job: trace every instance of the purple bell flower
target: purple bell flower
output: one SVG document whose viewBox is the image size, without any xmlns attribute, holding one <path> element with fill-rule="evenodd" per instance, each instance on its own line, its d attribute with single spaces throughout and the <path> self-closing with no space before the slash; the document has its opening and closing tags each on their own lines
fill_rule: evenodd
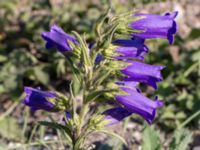
<svg viewBox="0 0 200 150">
<path fill-rule="evenodd" d="M 133 36 L 139 37 L 144 39 L 159 38 L 168 39 L 169 43 L 172 44 L 174 40 L 173 37 L 173 36 L 177 31 L 177 27 L 176 23 L 174 19 L 175 19 L 178 13 L 177 11 L 171 13 L 167 13 L 163 16 L 150 14 L 136 14 L 133 16 L 143 17 L 129 24 L 129 26 L 135 30 L 141 30 L 142 32 L 137 33 L 133 33 Z"/>
<path fill-rule="evenodd" d="M 42 35 L 43 39 L 47 41 L 46 46 L 47 49 L 52 48 L 57 48 L 60 52 L 64 53 L 65 52 L 73 50 L 71 49 L 69 44 L 68 41 L 73 42 L 71 43 L 77 44 L 77 42 L 74 37 L 66 33 L 59 27 L 57 25 L 53 25 L 51 28 L 50 32 L 43 32 Z"/>
<path fill-rule="evenodd" d="M 36 89 L 29 87 L 25 87 L 24 91 L 26 94 L 25 99 L 24 97 L 23 103 L 31 108 L 31 112 L 32 110 L 33 112 L 40 109 L 44 110 L 49 111 L 53 110 L 55 107 L 55 105 L 53 103 L 49 102 L 47 98 L 56 98 L 57 96 L 58 95 L 54 92 L 45 92 L 38 89 Z"/>
<path fill-rule="evenodd" d="M 152 123 L 155 118 L 156 114 L 156 109 L 161 107 L 163 106 L 163 102 L 157 100 L 157 97 L 155 101 L 153 101 L 148 98 L 144 96 L 140 93 L 139 92 L 128 88 L 123 88 L 123 87 L 120 89 L 128 94 L 122 95 L 116 95 L 115 97 L 118 102 L 123 105 L 125 109 L 130 112 L 135 113 L 141 116 L 150 124 Z"/>
<path fill-rule="evenodd" d="M 134 47 L 117 47 L 115 51 L 116 52 L 120 55 L 118 56 L 114 56 L 113 58 L 120 60 L 144 60 L 144 57 L 146 53 L 147 52 L 138 50 Z"/>
<path fill-rule="evenodd" d="M 115 107 L 117 108 L 112 108 L 107 110 L 103 113 L 105 116 L 104 120 L 105 119 L 110 121 L 109 122 L 107 125 L 109 125 L 107 126 L 115 124 L 119 122 L 125 118 L 131 115 L 133 113 L 121 107 Z"/>
<path fill-rule="evenodd" d="M 158 82 L 162 80 L 161 70 L 165 67 L 163 66 L 156 66 L 147 64 L 140 62 L 133 61 L 129 63 L 131 64 L 125 68 L 121 70 L 122 73 L 127 76 L 126 78 L 125 76 L 124 81 L 131 81 L 140 82 L 151 86 L 156 89 L 157 89 L 156 81 L 157 82 Z"/>
<path fill-rule="evenodd" d="M 144 57 L 145 55 L 148 51 L 148 49 L 146 45 L 144 45 L 144 39 L 138 38 L 133 38 L 131 39 L 120 39 L 113 41 L 113 44 L 116 44 L 120 46 L 115 49 L 115 52 L 119 54 L 119 56 L 114 56 L 115 59 L 122 60 L 134 60 L 132 59 L 140 60 L 144 60 Z"/>
</svg>

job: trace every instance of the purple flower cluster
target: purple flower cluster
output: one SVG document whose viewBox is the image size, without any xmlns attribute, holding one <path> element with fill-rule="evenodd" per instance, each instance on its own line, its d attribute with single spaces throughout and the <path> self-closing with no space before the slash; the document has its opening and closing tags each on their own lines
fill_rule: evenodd
<svg viewBox="0 0 200 150">
<path fill-rule="evenodd" d="M 144 57 L 148 52 L 148 48 L 144 44 L 145 39 L 154 38 L 162 38 L 167 39 L 171 45 L 173 42 L 173 34 L 175 34 L 177 30 L 176 21 L 175 23 L 174 19 L 177 15 L 177 11 L 172 13 L 168 13 L 163 16 L 147 14 L 138 14 L 134 15 L 142 18 L 133 22 L 128 25 L 132 28 L 136 30 L 140 30 L 141 32 L 134 33 L 130 36 L 134 37 L 131 39 L 122 39 L 116 40 L 112 43 L 119 45 L 118 46 L 115 51 L 119 56 L 113 56 L 118 61 L 122 61 L 127 63 L 128 65 L 120 70 L 123 75 L 122 81 L 118 82 L 119 87 L 123 94 L 119 94 L 115 95 L 115 99 L 120 103 L 120 107 L 113 108 L 108 110 L 104 112 L 105 118 L 110 121 L 108 125 L 114 124 L 129 116 L 134 113 L 139 115 L 143 117 L 150 125 L 155 118 L 156 114 L 156 109 L 163 106 L 163 102 L 158 100 L 156 96 L 154 101 L 148 98 L 141 93 L 137 86 L 139 83 L 147 85 L 157 89 L 157 85 L 156 83 L 162 80 L 161 70 L 165 67 L 163 66 L 159 66 L 151 65 L 144 63 Z"/>
<path fill-rule="evenodd" d="M 47 92 L 36 89 L 30 87 L 26 87 L 25 86 L 24 91 L 26 94 L 26 95 L 23 101 L 24 104 L 30 107 L 33 112 L 37 110 L 54 111 L 57 109 L 55 105 L 49 100 L 52 99 L 58 100 L 59 99 L 57 94 L 54 92 Z M 50 32 L 44 32 L 42 33 L 42 37 L 46 42 L 46 49 L 55 48 L 59 50 L 59 52 L 63 53 L 72 51 L 71 46 L 70 48 L 69 42 L 73 42 L 71 43 L 76 44 L 78 43 L 74 37 L 64 32 L 61 28 L 56 25 L 53 25 L 51 28 Z"/>
<path fill-rule="evenodd" d="M 140 32 L 131 33 L 131 39 L 120 39 L 113 41 L 113 44 L 117 45 L 117 48 L 113 51 L 118 55 L 112 56 L 116 61 L 128 63 L 126 64 L 128 65 L 120 70 L 122 76 L 120 81 L 116 83 L 118 85 L 121 92 L 115 95 L 115 99 L 120 105 L 114 108 L 108 110 L 104 112 L 105 118 L 109 120 L 109 125 L 114 124 L 129 116 L 134 113 L 139 115 L 143 117 L 150 125 L 155 118 L 156 114 L 156 109 L 163 106 L 163 102 L 159 101 L 156 96 L 155 100 L 151 100 L 142 94 L 138 87 L 139 84 L 147 85 L 157 89 L 157 82 L 160 82 L 162 79 L 161 70 L 165 67 L 161 66 L 149 65 L 144 62 L 144 56 L 148 53 L 149 49 L 144 43 L 146 39 L 155 38 L 160 38 L 167 39 L 171 45 L 173 42 L 173 36 L 177 30 L 176 22 L 174 20 L 177 15 L 177 11 L 172 13 L 166 13 L 164 16 L 148 14 L 137 14 L 133 15 L 140 18 L 139 19 L 129 24 L 129 27 Z M 29 87 L 25 87 L 25 91 L 26 95 L 23 102 L 30 107 L 32 111 L 35 111 L 41 109 L 48 111 L 51 111 L 55 109 L 55 105 L 48 99 L 54 99 L 59 96 L 54 92 L 43 92 L 38 89 L 34 89 Z M 78 43 L 74 37 L 64 32 L 62 29 L 55 25 L 54 24 L 51 28 L 50 32 L 46 32 L 42 33 L 42 37 L 46 42 L 46 48 L 56 48 L 62 53 L 73 51 L 69 43 L 78 44 Z M 103 59 L 101 55 L 98 55 L 96 61 L 97 62 Z"/>
</svg>

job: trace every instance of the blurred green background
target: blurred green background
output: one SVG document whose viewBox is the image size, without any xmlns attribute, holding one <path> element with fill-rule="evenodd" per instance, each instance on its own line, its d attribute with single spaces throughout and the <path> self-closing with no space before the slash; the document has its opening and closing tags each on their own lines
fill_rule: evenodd
<svg viewBox="0 0 200 150">
<path fill-rule="evenodd" d="M 50 25 L 55 23 L 62 27 L 66 32 L 70 33 L 70 31 L 75 30 L 80 33 L 86 33 L 87 41 L 92 41 L 95 37 L 92 31 L 96 21 L 101 14 L 105 12 L 110 4 L 114 13 L 118 14 L 122 12 L 133 11 L 139 12 L 164 14 L 165 12 L 177 10 L 179 13 L 177 19 L 179 30 L 175 38 L 175 43 L 169 47 L 167 41 L 159 40 L 152 40 L 146 42 L 150 49 L 149 55 L 147 55 L 146 62 L 153 64 L 161 64 L 167 66 L 163 73 L 164 81 L 159 83 L 159 87 L 155 94 L 165 101 L 165 106 L 160 110 L 156 122 L 155 120 L 156 127 L 159 131 L 159 137 L 162 144 L 167 147 L 171 139 L 170 135 L 176 131 L 185 120 L 200 110 L 200 6 L 200 0 L 173 0 L 169 1 L 159 0 L 113 0 L 109 2 L 106 0 L 0 0 L 0 104 L 0 148 L 5 149 L 9 147 L 13 149 L 20 146 L 24 148 L 30 147 L 38 149 L 55 149 L 57 148 L 55 143 L 48 145 L 43 142 L 47 139 L 60 139 L 60 135 L 56 131 L 37 125 L 37 121 L 46 118 L 48 115 L 43 112 L 32 114 L 21 104 L 23 88 L 25 86 L 31 86 L 35 87 L 39 86 L 43 89 L 50 90 L 57 90 L 67 93 L 71 77 L 71 73 L 64 58 L 55 51 L 45 49 L 45 44 L 41 37 L 41 32 L 49 30 Z M 142 138 L 143 127 L 142 122 L 135 123 L 132 117 L 112 129 L 121 129 L 121 133 L 128 141 L 128 146 L 116 146 L 120 149 L 138 149 L 144 141 Z M 190 145 L 191 149 L 200 146 L 200 124 L 199 120 L 200 116 L 197 116 L 185 125 L 193 135 L 193 139 Z M 115 142 L 104 136 L 98 135 L 99 143 L 96 140 L 97 149 L 111 149 L 119 143 Z M 147 88 L 146 93 L 151 96 L 153 92 L 151 88 Z M 147 130 L 144 134 L 148 134 Z M 67 150 L 67 147 L 62 148 Z"/>
</svg>

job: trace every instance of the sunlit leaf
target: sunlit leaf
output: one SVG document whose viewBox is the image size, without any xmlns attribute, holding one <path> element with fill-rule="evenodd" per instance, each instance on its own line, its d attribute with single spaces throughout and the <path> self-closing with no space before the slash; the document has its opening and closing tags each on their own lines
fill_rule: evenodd
<svg viewBox="0 0 200 150">
<path fill-rule="evenodd" d="M 146 127 L 143 133 L 143 137 L 142 150 L 159 150 L 161 149 L 161 145 L 160 141 L 159 132 L 155 130 L 153 126 L 149 127 Z"/>
</svg>

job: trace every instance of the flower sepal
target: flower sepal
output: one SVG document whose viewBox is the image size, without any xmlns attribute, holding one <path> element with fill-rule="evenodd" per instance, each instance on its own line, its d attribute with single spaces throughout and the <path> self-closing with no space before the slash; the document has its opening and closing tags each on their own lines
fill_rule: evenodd
<svg viewBox="0 0 200 150">
<path fill-rule="evenodd" d="M 133 33 L 138 33 L 142 31 L 138 30 L 137 30 L 133 28 L 129 27 L 129 25 L 130 23 L 138 20 L 143 18 L 145 17 L 139 16 L 133 16 L 132 13 L 130 13 L 124 16 L 123 15 L 118 17 L 117 16 L 116 23 L 118 24 L 116 32 L 119 34 L 122 34 L 129 35 Z"/>
<path fill-rule="evenodd" d="M 104 129 L 106 125 L 107 125 L 109 121 L 104 119 L 104 115 L 97 115 L 93 116 L 93 117 L 89 119 L 88 128 L 90 130 L 100 130 Z"/>
<path fill-rule="evenodd" d="M 54 107 L 51 111 L 51 112 L 64 111 L 68 110 L 70 108 L 69 99 L 64 95 L 60 93 L 56 92 L 57 96 L 56 98 L 47 98 L 47 100 L 53 104 L 54 104 Z"/>
</svg>

